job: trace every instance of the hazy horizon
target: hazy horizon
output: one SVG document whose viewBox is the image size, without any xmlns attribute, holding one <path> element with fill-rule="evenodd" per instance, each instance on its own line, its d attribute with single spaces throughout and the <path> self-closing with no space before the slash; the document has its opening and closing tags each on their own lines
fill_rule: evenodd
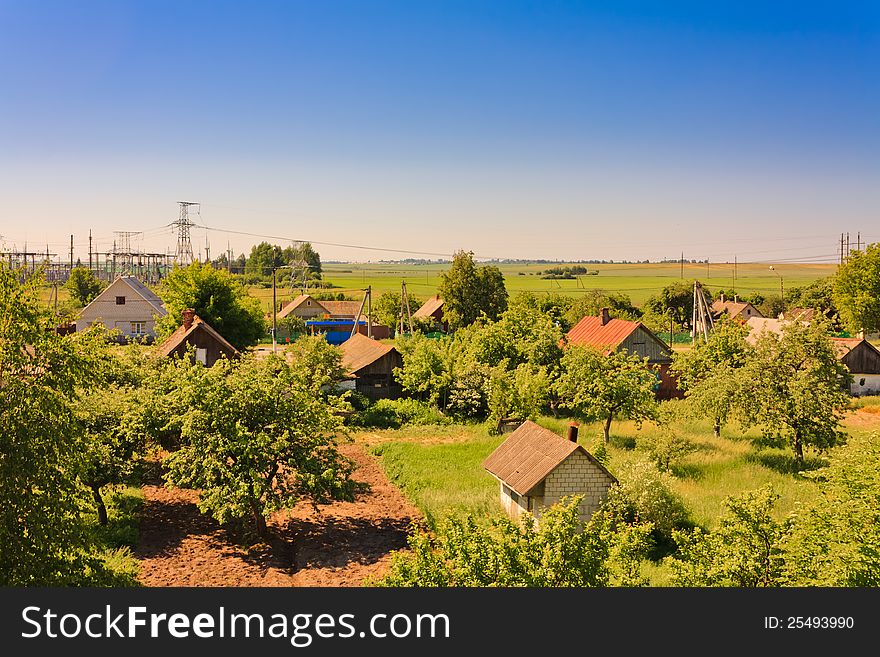
<svg viewBox="0 0 880 657">
<path fill-rule="evenodd" d="M 478 257 L 562 260 L 686 260 L 836 262 L 840 232 L 880 242 L 880 75 L 880 5 L 873 3 L 741 3 L 579 2 L 258 2 L 37 2 L 0 3 L 0 154 L 0 247 L 67 252 L 73 233 L 76 257 L 87 257 L 89 229 L 97 251 L 111 248 L 115 231 L 144 231 L 131 247 L 173 253 L 177 241 L 170 228 L 180 199 L 201 202 L 193 249 L 241 252 L 265 236 L 312 241 L 325 260 L 370 261 L 447 256 L 459 249 L 473 250 Z"/>
</svg>

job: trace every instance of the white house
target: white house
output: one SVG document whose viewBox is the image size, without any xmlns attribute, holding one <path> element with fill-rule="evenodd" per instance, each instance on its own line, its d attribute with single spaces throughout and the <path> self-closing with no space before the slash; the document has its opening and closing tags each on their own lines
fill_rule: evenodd
<svg viewBox="0 0 880 657">
<path fill-rule="evenodd" d="M 155 337 L 155 320 L 167 314 L 160 298 L 135 277 L 129 276 L 120 276 L 83 309 L 76 321 L 77 332 L 83 330 L 97 322 L 109 329 L 118 329 L 124 339 L 151 339 Z"/>
<path fill-rule="evenodd" d="M 599 461 L 577 443 L 577 427 L 571 426 L 568 440 L 530 421 L 526 421 L 507 438 L 483 463 L 484 468 L 499 481 L 501 502 L 509 516 L 516 519 L 528 511 L 538 520 L 545 509 L 557 503 L 564 497 L 578 495 L 583 496 L 579 506 L 579 518 L 585 522 L 596 512 L 610 489 L 617 481 Z"/>
</svg>

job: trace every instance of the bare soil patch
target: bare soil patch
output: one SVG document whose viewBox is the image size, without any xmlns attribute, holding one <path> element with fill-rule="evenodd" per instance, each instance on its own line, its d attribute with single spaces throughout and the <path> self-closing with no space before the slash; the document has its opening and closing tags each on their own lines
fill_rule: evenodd
<svg viewBox="0 0 880 657">
<path fill-rule="evenodd" d="M 316 508 L 304 502 L 288 512 L 275 514 L 268 523 L 278 538 L 271 546 L 261 543 L 249 545 L 232 530 L 222 527 L 211 518 L 200 513 L 197 508 L 198 492 L 186 489 L 166 490 L 157 477 L 144 486 L 146 499 L 142 514 L 140 540 L 135 556 L 141 561 L 139 581 L 146 586 L 360 586 L 366 577 L 382 575 L 388 565 L 391 551 L 405 547 L 407 533 L 412 522 L 420 518 L 419 513 L 388 480 L 377 464 L 357 445 L 349 444 L 340 446 L 340 451 L 357 463 L 353 479 L 369 486 L 351 502 L 337 502 Z"/>
</svg>

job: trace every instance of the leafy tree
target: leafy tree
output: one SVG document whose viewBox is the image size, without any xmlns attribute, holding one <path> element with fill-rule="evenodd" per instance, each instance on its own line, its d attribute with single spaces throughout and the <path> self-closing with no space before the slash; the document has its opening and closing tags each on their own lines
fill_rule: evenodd
<svg viewBox="0 0 880 657">
<path fill-rule="evenodd" d="M 712 418 L 715 437 L 720 436 L 721 427 L 727 420 L 734 408 L 739 391 L 739 380 L 735 373 L 745 365 L 752 349 L 746 340 L 749 332 L 748 326 L 736 320 L 723 319 L 717 322 L 707 342 L 698 342 L 689 350 L 676 353 L 672 369 L 676 374 L 689 402 L 689 406 L 696 415 Z"/>
<path fill-rule="evenodd" d="M 83 307 L 90 303 L 104 288 L 104 284 L 96 278 L 94 274 L 88 269 L 80 267 L 75 267 L 70 273 L 68 280 L 65 285 L 72 299 L 74 299 L 79 306 Z"/>
<path fill-rule="evenodd" d="M 782 542 L 786 558 L 783 577 L 786 586 L 843 586 L 880 587 L 880 452 L 880 436 L 875 434 L 853 434 L 846 445 L 836 449 L 828 467 L 804 474 L 818 483 L 820 494 L 815 501 L 795 515 L 793 529 Z"/>
<path fill-rule="evenodd" d="M 869 244 L 864 251 L 854 252 L 838 270 L 834 283 L 833 298 L 844 323 L 853 333 L 861 331 L 872 332 L 880 330 L 880 243 Z"/>
<path fill-rule="evenodd" d="M 710 532 L 697 528 L 690 532 L 675 532 L 680 552 L 679 556 L 667 558 L 672 569 L 674 585 L 692 587 L 761 587 L 778 586 L 783 566 L 781 542 L 787 530 L 786 524 L 777 522 L 771 514 L 778 495 L 768 486 L 761 489 L 725 499 L 725 511 L 716 530 Z"/>
<path fill-rule="evenodd" d="M 198 316 L 209 324 L 234 346 L 239 349 L 255 344 L 266 332 L 266 322 L 258 300 L 247 295 L 247 291 L 227 271 L 214 269 L 211 265 L 196 262 L 187 267 L 175 268 L 161 284 L 159 292 L 168 314 L 159 321 L 157 326 L 162 333 L 169 334 L 180 325 L 183 310 L 193 308 Z"/>
<path fill-rule="evenodd" d="M 341 424 L 334 399 L 322 400 L 315 393 L 316 380 L 304 375 L 303 369 L 290 366 L 281 358 L 272 357 L 261 360 L 246 357 L 238 361 L 220 360 L 213 368 L 205 368 L 193 406 L 184 421 L 182 435 L 185 445 L 168 457 L 166 479 L 170 484 L 201 489 L 199 507 L 222 523 L 232 519 L 249 517 L 260 537 L 268 537 L 266 518 L 274 511 L 292 506 L 302 498 L 321 503 L 336 499 L 352 499 L 351 465 L 336 449 L 333 436 Z"/>
<path fill-rule="evenodd" d="M 403 366 L 394 369 L 394 376 L 405 391 L 425 401 L 438 405 L 445 405 L 445 398 L 453 381 L 448 359 L 444 357 L 444 347 L 447 352 L 454 345 L 451 338 L 436 341 L 417 334 L 399 341 L 399 347 L 403 360 Z"/>
<path fill-rule="evenodd" d="M 677 432 L 669 424 L 662 424 L 658 433 L 646 439 L 648 452 L 658 469 L 664 472 L 669 472 L 673 465 L 689 454 L 695 451 L 696 447 L 692 442 Z"/>
<path fill-rule="evenodd" d="M 97 329 L 61 337 L 53 331 L 55 319 L 38 300 L 39 276 L 28 277 L 0 263 L 0 428 L 0 585 L 9 586 L 74 584 L 83 582 L 98 567 L 81 515 L 87 509 L 85 493 L 79 479 L 82 468 L 82 431 L 73 408 L 78 390 L 98 383 L 93 375 L 103 350 L 103 337 Z"/>
<path fill-rule="evenodd" d="M 386 291 L 376 298 L 372 305 L 372 309 L 374 318 L 378 323 L 392 328 L 398 326 L 400 322 L 402 302 L 400 292 Z M 414 313 L 422 305 L 422 301 L 416 296 L 407 294 L 409 302 L 409 307 L 410 313 Z M 415 326 L 417 320 L 413 319 Z"/>
<path fill-rule="evenodd" d="M 85 430 L 83 457 L 84 463 L 81 479 L 91 492 L 100 525 L 107 525 L 107 511 L 101 491 L 105 486 L 122 483 L 135 472 L 144 444 L 144 434 L 137 421 L 137 416 L 131 409 L 129 400 L 136 391 L 115 385 L 91 390 L 79 398 L 77 405 L 77 414 Z"/>
<path fill-rule="evenodd" d="M 570 410 L 578 417 L 586 421 L 604 421 L 603 436 L 606 443 L 609 439 L 611 422 L 616 418 L 640 421 L 654 418 L 656 410 L 654 391 L 657 380 L 655 373 L 649 369 L 646 359 L 620 351 L 614 351 L 606 355 L 596 350 L 578 345 L 569 345 L 562 359 L 562 374 L 553 386 L 559 397 L 561 406 Z"/>
<path fill-rule="evenodd" d="M 621 293 L 611 293 L 600 289 L 588 290 L 583 296 L 571 298 L 567 309 L 563 316 L 562 329 L 567 332 L 585 316 L 597 316 L 601 308 L 608 308 L 610 317 L 633 321 L 642 319 L 642 311 L 634 305 L 628 295 Z"/>
<path fill-rule="evenodd" d="M 796 307 L 813 308 L 832 317 L 839 315 L 834 299 L 834 277 L 824 277 L 803 286 L 794 288 L 787 292 L 786 305 L 790 308 Z"/>
<path fill-rule="evenodd" d="M 288 247 L 283 250 L 282 257 L 285 264 L 290 264 L 296 262 L 304 263 L 308 270 L 307 279 L 320 279 L 322 272 L 322 266 L 319 253 L 314 249 L 311 243 L 307 242 L 303 242 L 295 246 Z"/>
<path fill-rule="evenodd" d="M 472 252 L 459 251 L 455 254 L 450 269 L 442 274 L 439 288 L 439 292 L 444 301 L 444 317 L 452 331 L 472 324 L 483 315 L 494 322 L 507 307 L 508 296 L 504 283 L 503 275 L 497 267 L 487 265 L 479 266 L 475 264 Z"/>
<path fill-rule="evenodd" d="M 547 403 L 549 398 L 550 381 L 544 368 L 526 363 L 522 363 L 513 370 L 508 370 L 505 363 L 493 369 L 489 383 L 488 406 L 491 418 L 500 423 L 503 418 L 512 417 L 523 420 L 535 418 Z"/>
<path fill-rule="evenodd" d="M 666 286 L 658 293 L 649 297 L 645 303 L 645 310 L 666 318 L 667 325 L 670 310 L 677 325 L 690 327 L 693 311 L 693 281 L 677 281 Z"/>
<path fill-rule="evenodd" d="M 380 585 L 396 587 L 453 587 L 460 586 L 597 587 L 613 585 L 636 586 L 646 583 L 640 574 L 640 562 L 647 550 L 650 525 L 622 525 L 600 511 L 585 524 L 579 520 L 577 498 L 570 498 L 544 512 L 539 525 L 527 515 L 521 524 L 505 518 L 494 519 L 487 528 L 470 517 L 462 520 L 453 516 L 442 523 L 434 535 L 416 529 L 409 537 L 409 551 L 394 553 L 389 574 L 376 583 Z"/>
<path fill-rule="evenodd" d="M 341 380 L 346 373 L 345 369 L 342 364 L 342 352 L 338 347 L 331 345 L 321 336 L 307 336 L 301 338 L 285 349 L 285 354 L 292 372 L 300 380 L 316 395 L 326 391 Z"/>
<path fill-rule="evenodd" d="M 253 246 L 245 265 L 245 273 L 262 277 L 271 276 L 272 269 L 290 263 L 285 261 L 283 250 L 282 248 L 264 241 L 259 244 Z"/>
<path fill-rule="evenodd" d="M 838 426 L 849 399 L 842 386 L 850 378 L 846 368 L 838 359 L 827 333 L 827 322 L 815 322 L 810 325 L 795 323 L 783 325 L 782 335 L 770 332 L 763 333 L 756 343 L 755 354 L 739 372 L 741 394 L 738 395 L 738 408 L 746 427 L 760 425 L 773 435 L 789 440 L 799 464 L 803 463 L 803 451 L 805 444 L 821 450 L 831 448 L 845 436 Z"/>
<path fill-rule="evenodd" d="M 502 313 L 498 321 L 488 323 L 475 334 L 474 350 L 478 360 L 491 366 L 496 366 L 505 361 L 509 369 L 514 369 L 522 364 L 528 364 L 557 373 L 562 355 L 562 344 L 563 333 L 550 317 L 539 310 L 519 304 L 511 307 Z"/>
</svg>

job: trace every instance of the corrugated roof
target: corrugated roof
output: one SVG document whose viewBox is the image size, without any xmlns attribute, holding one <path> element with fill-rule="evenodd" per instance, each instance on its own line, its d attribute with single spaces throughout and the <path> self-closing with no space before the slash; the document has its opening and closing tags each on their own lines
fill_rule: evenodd
<svg viewBox="0 0 880 657">
<path fill-rule="evenodd" d="M 574 442 L 567 440 L 531 421 L 526 421 L 509 436 L 483 463 L 484 468 L 520 495 L 526 496 L 557 467 L 576 451 L 580 450 L 600 469 L 615 481 L 617 480 L 586 450 Z"/>
<path fill-rule="evenodd" d="M 194 315 L 192 324 L 188 329 L 183 325 L 179 326 L 170 336 L 157 347 L 158 352 L 163 356 L 170 356 L 171 353 L 186 341 L 187 337 L 193 334 L 200 326 L 216 340 L 226 349 L 235 355 L 239 355 L 238 350 L 233 346 L 212 327 L 197 315 Z"/>
<path fill-rule="evenodd" d="M 413 313 L 413 318 L 430 318 L 435 312 L 443 307 L 444 301 L 437 294 L 427 300 L 422 306 Z"/>
<path fill-rule="evenodd" d="M 849 338 L 831 337 L 832 343 L 837 359 L 841 360 L 864 343 L 867 348 L 877 352 L 880 356 L 880 351 L 872 344 L 866 340 L 859 338 Z"/>
<path fill-rule="evenodd" d="M 603 325 L 599 316 L 585 316 L 567 333 L 566 337 L 569 343 L 583 345 L 605 350 L 609 352 L 620 345 L 628 337 L 641 326 L 641 322 L 636 322 L 618 319 L 611 319 Z"/>
<path fill-rule="evenodd" d="M 720 299 L 713 302 L 710 309 L 716 314 L 721 314 L 726 313 L 733 317 L 739 315 L 742 311 L 751 306 L 754 312 L 760 314 L 749 302 L 721 301 Z"/>
<path fill-rule="evenodd" d="M 362 334 L 357 333 L 340 345 L 343 353 L 342 364 L 350 373 L 354 374 L 375 362 L 389 353 L 396 350 L 393 345 L 381 343 Z"/>
</svg>

